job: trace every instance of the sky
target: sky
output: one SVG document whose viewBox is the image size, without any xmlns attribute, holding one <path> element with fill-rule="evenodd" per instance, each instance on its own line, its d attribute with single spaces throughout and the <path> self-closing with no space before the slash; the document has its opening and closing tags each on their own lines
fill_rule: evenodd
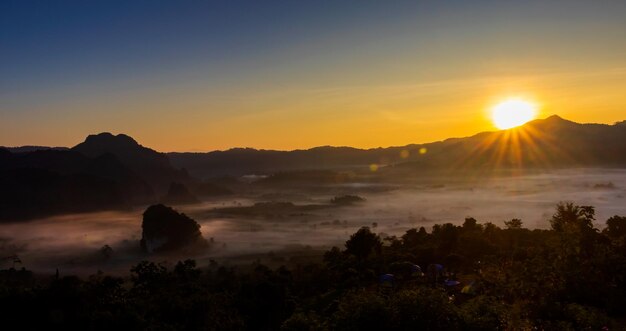
<svg viewBox="0 0 626 331">
<path fill-rule="evenodd" d="M 490 109 L 504 99 L 523 98 L 539 106 L 539 118 L 555 114 L 574 121 L 612 124 L 626 118 L 626 1 L 364 1 L 271 1 L 157 1 L 48 1 L 0 0 L 0 146 L 34 145 L 74 146 L 91 133 L 107 132 L 128 134 L 144 145 L 160 151 L 204 151 L 242 147 L 287 150 L 326 145 L 368 148 L 424 143 L 496 129 L 490 118 Z"/>
</svg>

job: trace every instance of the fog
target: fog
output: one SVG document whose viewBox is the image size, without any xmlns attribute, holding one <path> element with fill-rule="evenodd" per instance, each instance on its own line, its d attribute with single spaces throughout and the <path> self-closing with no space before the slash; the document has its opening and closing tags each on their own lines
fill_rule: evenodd
<svg viewBox="0 0 626 331">
<path fill-rule="evenodd" d="M 511 177 L 496 177 L 460 183 L 449 182 L 401 185 L 389 190 L 368 190 L 367 183 L 327 189 L 336 194 L 297 192 L 267 194 L 268 192 L 210 200 L 197 205 L 174 207 L 194 218 L 200 224 L 203 236 L 212 243 L 209 249 L 192 256 L 202 265 L 213 259 L 223 263 L 235 263 L 258 260 L 281 263 L 301 257 L 319 256 L 321 251 L 335 245 L 342 245 L 360 226 L 371 226 L 374 231 L 386 235 L 402 235 L 407 229 L 423 226 L 430 231 L 433 224 L 449 222 L 459 224 L 467 217 L 475 217 L 480 223 L 491 222 L 501 227 L 506 219 L 521 218 L 527 228 L 549 228 L 548 221 L 558 201 L 572 201 L 580 205 L 596 206 L 596 226 L 602 228 L 606 219 L 614 215 L 626 215 L 626 170 L 585 169 L 581 170 L 565 170 L 535 175 Z M 145 259 L 174 262 L 187 256 L 148 256 L 139 249 L 142 209 L 124 212 L 106 212 L 58 216 L 44 219 L 0 225 L 0 252 L 3 258 L 18 254 L 24 267 L 44 273 L 54 273 L 58 268 L 62 274 L 92 274 L 100 270 L 109 273 L 125 273 L 133 264 Z M 333 207 L 283 215 L 232 215 L 216 212 L 215 208 L 252 205 L 256 202 L 272 200 L 289 201 L 297 205 L 325 204 L 335 195 L 348 193 L 357 194 L 367 199 L 364 203 L 353 206 Z M 106 259 L 100 250 L 105 244 L 113 248 L 112 256 Z M 14 259 L 3 259 L 1 268 L 11 267 Z"/>
</svg>

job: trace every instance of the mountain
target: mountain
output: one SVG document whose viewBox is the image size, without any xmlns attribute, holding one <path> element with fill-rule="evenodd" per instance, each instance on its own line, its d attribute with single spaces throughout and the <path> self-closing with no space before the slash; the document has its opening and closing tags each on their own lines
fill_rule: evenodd
<svg viewBox="0 0 626 331">
<path fill-rule="evenodd" d="M 166 194 L 172 183 L 195 190 L 203 187 L 202 183 L 189 176 L 186 171 L 174 168 L 170 163 L 167 155 L 142 146 L 129 136 L 121 134 L 102 133 L 88 136 L 85 141 L 70 149 L 37 147 L 0 148 L 0 186 L 3 190 L 0 194 L 0 220 L 18 220 L 64 213 L 126 208 L 137 205 L 153 203 Z M 173 199 L 171 189 L 168 196 Z"/>
<path fill-rule="evenodd" d="M 105 154 L 95 158 L 91 158 L 74 151 L 45 149 L 31 152 L 12 153 L 5 149 L 0 149 L 0 216 L 0 220 L 18 220 L 71 212 L 82 212 L 98 210 L 127 208 L 135 204 L 152 202 L 156 196 L 150 186 L 111 154 Z"/>
<path fill-rule="evenodd" d="M 412 159 L 398 166 L 402 168 L 431 168 L 454 170 L 523 168 L 530 169 L 580 167 L 626 167 L 626 130 L 626 126 L 618 124 L 611 125 L 599 124 L 581 124 L 566 120 L 558 116 L 554 115 L 545 119 L 531 121 L 520 127 L 501 131 L 480 133 L 471 137 L 463 138 L 449 139 L 437 145 L 428 144 L 424 146 L 430 151 L 419 159 Z"/>
<path fill-rule="evenodd" d="M 9 149 L 1 147 L 0 148 L 0 162 L 1 162 L 11 157 L 12 155 L 12 154 Z"/>
<path fill-rule="evenodd" d="M 110 133 L 102 133 L 95 135 L 89 135 L 85 141 L 73 147 L 71 150 L 82 154 L 89 157 L 99 157 L 106 154 L 111 154 L 118 158 L 122 164 L 132 170 L 148 183 L 158 194 L 162 194 L 166 192 L 172 182 L 188 183 L 193 181 L 186 171 L 176 169 L 171 165 L 167 155 L 143 146 L 138 143 L 132 138 L 123 134 L 113 135 Z"/>
<path fill-rule="evenodd" d="M 135 172 L 125 166 L 113 155 L 109 153 L 92 158 L 71 150 L 50 150 L 38 150 L 33 152 L 17 153 L 8 153 L 1 156 L 0 171 L 8 171 L 18 169 L 41 169 L 64 176 L 78 174 L 98 177 L 115 182 L 128 193 L 127 199 L 129 203 L 137 200 L 142 201 L 153 197 L 154 193 L 147 183 L 140 178 Z"/>
<path fill-rule="evenodd" d="M 170 187 L 166 196 L 163 197 L 162 202 L 168 204 L 174 205 L 191 204 L 199 203 L 199 201 L 188 189 L 184 184 L 173 182 L 175 183 L 171 183 Z"/>
<path fill-rule="evenodd" d="M 237 176 L 248 174 L 269 174 L 279 171 L 307 170 L 348 168 L 367 166 L 373 163 L 384 163 L 400 161 L 400 147 L 382 148 L 365 150 L 349 147 L 336 147 L 324 146 L 305 150 L 283 151 L 247 149 L 232 149 L 225 151 L 216 151 L 205 153 L 168 153 L 172 164 L 177 167 L 182 167 L 188 170 L 192 176 L 204 178 L 215 176 L 222 176 L 226 175 Z M 419 149 L 418 145 L 410 145 L 402 148 L 415 148 Z"/>
<path fill-rule="evenodd" d="M 364 149 L 345 147 L 319 147 L 307 150 L 281 151 L 242 149 L 204 153 L 160 153 L 141 145 L 129 136 L 104 133 L 88 136 L 85 141 L 70 149 L 44 148 L 0 149 L 0 220 L 15 220 L 63 213 L 125 208 L 139 204 L 151 203 L 161 198 L 186 202 L 196 201 L 190 197 L 227 194 L 240 189 L 247 184 L 236 179 L 237 176 L 251 174 L 272 176 L 249 176 L 261 184 L 291 186 L 309 182 L 319 183 L 334 183 L 350 181 L 353 175 L 360 173 L 370 176 L 394 176 L 400 179 L 413 175 L 444 171 L 463 175 L 466 171 L 512 169 L 543 169 L 573 167 L 626 167 L 626 120 L 613 125 L 597 124 L 580 124 L 555 116 L 533 121 L 514 129 L 480 133 L 470 137 L 449 139 L 433 143 L 386 148 Z M 351 170 L 350 174 L 346 172 L 338 174 L 336 170 Z M 210 179 L 198 182 L 195 177 Z M 193 176 L 180 168 L 188 168 Z"/>
<path fill-rule="evenodd" d="M 31 168 L 21 168 L 0 172 L 0 184 L 3 188 L 0 192 L 0 221 L 13 221 L 65 213 L 85 212 L 99 210 L 128 208 L 129 206 L 124 196 L 123 190 L 113 181 L 107 180 L 101 177 L 85 174 L 79 174 L 63 175 L 43 169 Z"/>
<path fill-rule="evenodd" d="M 238 176 L 248 174 L 269 174 L 277 172 L 322 169 L 364 169 L 373 164 L 384 166 L 391 165 L 399 169 L 434 170 L 453 170 L 516 167 L 538 168 L 591 166 L 626 167 L 626 121 L 612 125 L 598 124 L 578 124 L 555 115 L 548 118 L 531 121 L 520 127 L 494 132 L 485 132 L 464 138 L 453 138 L 438 142 L 385 148 L 361 149 L 346 147 L 319 147 L 306 150 L 284 151 L 245 149 L 235 149 L 202 153 L 168 153 L 173 166 L 186 169 L 195 177 L 204 178 L 227 175 Z"/>
<path fill-rule="evenodd" d="M 132 138 L 126 135 L 113 135 L 108 133 L 87 136 L 86 140 L 70 149 L 37 147 L 0 148 L 0 186 L 3 190 L 0 194 L 0 220 L 18 220 L 64 213 L 126 208 L 137 205 L 153 203 L 166 194 L 172 183 L 195 189 L 200 183 L 188 175 L 186 171 L 174 168 L 166 155 L 140 145 Z"/>
<path fill-rule="evenodd" d="M 37 146 L 21 146 L 17 147 L 4 147 L 11 152 L 16 153 L 21 153 L 37 151 L 42 150 L 67 150 L 70 148 L 64 147 L 57 147 Z"/>
</svg>

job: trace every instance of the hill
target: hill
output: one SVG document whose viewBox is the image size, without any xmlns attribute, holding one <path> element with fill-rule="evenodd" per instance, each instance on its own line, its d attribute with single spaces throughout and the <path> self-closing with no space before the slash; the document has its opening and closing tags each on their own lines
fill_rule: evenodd
<svg viewBox="0 0 626 331">
<path fill-rule="evenodd" d="M 194 188 L 203 186 L 184 171 L 172 167 L 166 155 L 142 146 L 129 136 L 121 134 L 115 136 L 109 133 L 88 136 L 85 141 L 70 149 L 37 147 L 0 148 L 0 186 L 4 189 L 0 193 L 0 220 L 19 220 L 64 213 L 81 212 L 126 208 L 136 205 L 154 203 L 164 196 L 172 183 L 183 183 Z"/>
<path fill-rule="evenodd" d="M 98 210 L 126 208 L 138 203 L 145 203 L 154 200 L 154 192 L 151 187 L 131 170 L 124 166 L 112 153 L 91 158 L 74 151 L 64 150 L 39 150 L 32 152 L 12 153 L 3 148 L 0 155 L 0 220 L 18 220 L 69 212 L 82 212 Z"/>
<path fill-rule="evenodd" d="M 297 183 L 314 182 L 318 184 L 330 184 L 349 180 L 350 176 L 343 178 L 336 171 L 349 170 L 391 179 L 403 179 L 409 176 L 442 172 L 462 175 L 469 171 L 491 171 L 505 169 L 543 169 L 577 167 L 626 167 L 626 121 L 612 125 L 598 124 L 580 124 L 555 116 L 544 119 L 532 121 L 520 127 L 503 131 L 485 132 L 464 138 L 453 138 L 433 143 L 384 148 L 366 149 L 324 146 L 307 150 L 281 151 L 246 149 L 235 149 L 205 153 L 161 153 L 141 145 L 128 135 L 104 133 L 89 136 L 81 143 L 70 149 L 37 147 L 13 148 L 0 148 L 0 184 L 3 188 L 0 197 L 0 219 L 17 219 L 43 216 L 59 213 L 120 208 L 157 201 L 165 197 L 172 183 L 177 183 L 189 189 L 189 194 L 197 196 L 227 194 L 243 184 L 234 177 L 247 174 L 272 175 L 259 177 L 258 184 L 291 186 Z M 213 178 L 202 183 L 194 178 Z"/>
<path fill-rule="evenodd" d="M 479 133 L 473 136 L 464 138 L 451 138 L 443 141 L 424 144 L 414 144 L 397 147 L 366 149 L 324 146 L 305 150 L 283 151 L 247 149 L 235 149 L 202 153 L 168 153 L 173 166 L 187 169 L 191 175 L 202 178 L 225 175 L 268 174 L 283 171 L 322 169 L 366 169 L 373 164 L 384 166 L 393 165 L 396 169 L 428 171 L 518 167 L 531 168 L 573 167 L 588 166 L 613 167 L 626 167 L 626 125 L 622 122 L 613 125 L 597 124 L 578 124 L 555 115 L 545 119 L 534 120 L 518 128 L 500 131 Z"/>
<path fill-rule="evenodd" d="M 113 135 L 110 133 L 102 133 L 95 135 L 89 135 L 85 141 L 70 149 L 89 157 L 98 157 L 107 154 L 111 154 L 118 158 L 122 164 L 130 169 L 140 176 L 145 181 L 150 184 L 155 191 L 160 194 L 164 194 L 167 190 L 172 182 L 190 183 L 192 179 L 186 171 L 176 169 L 171 165 L 167 155 L 141 145 L 132 138 L 123 134 Z"/>
<path fill-rule="evenodd" d="M 21 146 L 17 147 L 3 147 L 13 153 L 20 153 L 37 151 L 42 150 L 67 150 L 70 148 L 64 147 L 58 147 L 38 146 Z"/>
<path fill-rule="evenodd" d="M 423 145 L 429 152 L 418 159 L 412 158 L 395 166 L 396 170 L 409 170 L 410 169 L 460 171 L 515 169 L 541 169 L 587 167 L 626 167 L 626 146 L 621 142 L 626 140 L 626 126 L 618 124 L 611 125 L 599 124 L 578 124 L 555 115 L 545 119 L 531 121 L 520 127 L 501 131 L 480 133 L 470 137 L 449 139 L 439 143 Z"/>
</svg>

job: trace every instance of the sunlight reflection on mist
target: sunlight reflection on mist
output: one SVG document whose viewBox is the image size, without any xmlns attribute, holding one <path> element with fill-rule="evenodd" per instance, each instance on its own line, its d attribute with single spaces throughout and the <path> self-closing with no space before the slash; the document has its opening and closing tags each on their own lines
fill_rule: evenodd
<svg viewBox="0 0 626 331">
<path fill-rule="evenodd" d="M 229 206 L 249 206 L 258 201 L 268 201 L 267 197 L 232 197 L 214 200 L 197 205 L 175 207 L 198 221 L 205 239 L 215 238 L 212 247 L 206 253 L 193 257 L 204 263 L 210 258 L 226 260 L 245 255 L 263 254 L 288 249 L 325 249 L 333 245 L 343 245 L 346 239 L 360 227 L 376 225 L 374 231 L 391 235 L 401 235 L 409 228 L 423 226 L 430 230 L 433 224 L 448 222 L 459 224 L 469 215 L 481 222 L 492 222 L 501 227 L 506 219 L 521 218 L 527 228 L 547 228 L 556 203 L 560 201 L 572 201 L 578 204 L 596 206 L 596 226 L 602 227 L 607 218 L 614 215 L 626 215 L 626 171 L 622 170 L 567 170 L 523 177 L 495 178 L 469 183 L 411 184 L 392 191 L 360 194 L 357 190 L 365 188 L 367 184 L 353 186 L 354 191 L 368 199 L 364 204 L 349 207 L 320 209 L 308 212 L 270 217 L 216 215 L 210 212 L 213 208 Z M 18 254 L 26 268 L 52 273 L 57 268 L 67 272 L 93 273 L 100 269 L 109 272 L 126 272 L 132 264 L 149 257 L 140 251 L 138 242 L 141 237 L 141 208 L 130 212 L 105 212 L 60 216 L 26 222 L 0 225 L 0 252 L 3 257 Z M 327 203 L 331 195 L 301 193 L 290 196 L 289 200 L 297 205 Z M 112 259 L 105 260 L 98 250 L 104 245 L 110 245 L 114 251 Z M 2 268 L 9 267 L 8 262 L 3 260 Z M 152 257 L 160 261 L 165 257 Z M 185 258 L 175 255 L 172 259 Z"/>
</svg>

